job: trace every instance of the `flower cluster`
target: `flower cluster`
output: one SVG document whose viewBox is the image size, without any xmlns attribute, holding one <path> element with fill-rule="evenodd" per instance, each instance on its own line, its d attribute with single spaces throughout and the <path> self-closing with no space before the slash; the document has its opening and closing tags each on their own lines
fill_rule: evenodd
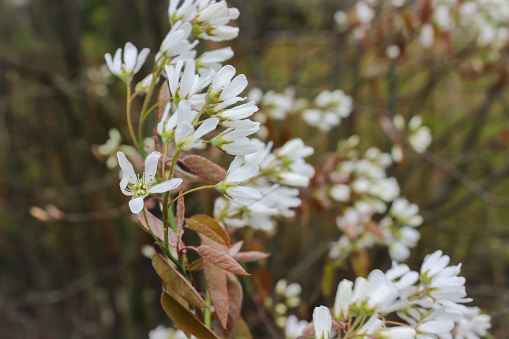
<svg viewBox="0 0 509 339">
<path fill-rule="evenodd" d="M 304 326 L 292 319 L 292 327 L 289 331 L 301 330 L 296 336 L 314 334 L 316 339 L 329 338 L 351 338 L 365 336 L 372 338 L 427 338 L 431 339 L 446 338 L 464 339 L 479 338 L 485 334 L 490 325 L 490 316 L 481 314 L 478 308 L 467 307 L 462 304 L 472 301 L 466 297 L 464 277 L 458 276 L 461 265 L 448 266 L 450 258 L 439 250 L 430 255 L 426 256 L 419 272 L 411 271 L 408 266 L 394 262 L 392 268 L 385 273 L 379 270 L 372 271 L 366 279 L 359 276 L 355 281 L 343 280 L 338 286 L 335 302 L 331 312 L 326 306 L 316 307 L 313 313 L 313 325 Z M 397 314 L 405 323 L 386 320 L 389 314 Z"/>
<path fill-rule="evenodd" d="M 226 226 L 239 227 L 249 226 L 255 229 L 269 231 L 274 229 L 274 217 L 281 216 L 288 218 L 294 215 L 292 208 L 298 207 L 302 202 L 298 197 L 300 187 L 307 187 L 314 174 L 314 168 L 303 160 L 313 153 L 313 148 L 305 145 L 301 139 L 292 139 L 276 150 L 272 151 L 272 142 L 266 144 L 256 138 L 251 141 L 257 148 L 257 152 L 245 156 L 246 166 L 254 164 L 258 167 L 260 172 L 249 181 L 250 187 L 262 193 L 262 198 L 252 205 L 244 206 L 233 200 L 228 201 L 219 197 L 215 202 L 214 217 Z"/>
<path fill-rule="evenodd" d="M 509 40 L 509 29 L 506 24 L 509 17 L 509 3 L 502 0 L 469 0 L 465 1 L 435 0 L 427 2 L 426 6 L 419 2 L 403 0 L 382 1 L 378 0 L 358 0 L 349 11 L 339 11 L 335 13 L 334 18 L 338 28 L 342 33 L 349 32 L 348 36 L 357 41 L 369 38 L 375 31 L 377 18 L 386 14 L 390 16 L 395 28 L 401 33 L 400 37 L 410 40 L 416 38 L 423 47 L 429 49 L 439 40 L 448 41 L 452 38 L 453 42 L 459 45 L 473 44 L 482 47 L 488 47 L 492 52 L 490 58 L 499 59 L 501 50 Z M 389 57 L 400 55 L 399 47 L 391 44 L 387 49 Z M 397 48 L 397 53 L 389 53 L 396 50 Z M 407 19 L 412 16 L 412 20 Z"/>
<path fill-rule="evenodd" d="M 359 138 L 354 136 L 339 143 L 337 153 L 342 160 L 338 162 L 334 170 L 329 173 L 330 186 L 325 185 L 328 189 L 328 195 L 341 212 L 336 220 L 337 226 L 343 233 L 339 240 L 330 244 L 329 257 L 341 261 L 355 250 L 369 248 L 376 244 L 381 244 L 388 247 L 391 258 L 402 261 L 409 256 L 409 248 L 415 247 L 420 235 L 415 228 L 422 223 L 422 219 L 418 214 L 418 207 L 400 196 L 399 186 L 395 178 L 387 177 L 386 168 L 392 164 L 391 156 L 375 148 L 369 148 L 362 157 L 357 150 Z"/>
<path fill-rule="evenodd" d="M 417 115 L 412 117 L 406 125 L 405 121 L 402 115 L 396 114 L 393 118 L 393 122 L 395 127 L 399 132 L 404 134 L 408 141 L 409 146 L 418 153 L 423 153 L 429 146 L 431 144 L 432 138 L 430 130 L 427 126 L 423 126 L 421 116 Z M 399 145 L 394 145 L 391 153 L 394 161 L 399 162 L 403 159 L 403 148 Z"/>
</svg>

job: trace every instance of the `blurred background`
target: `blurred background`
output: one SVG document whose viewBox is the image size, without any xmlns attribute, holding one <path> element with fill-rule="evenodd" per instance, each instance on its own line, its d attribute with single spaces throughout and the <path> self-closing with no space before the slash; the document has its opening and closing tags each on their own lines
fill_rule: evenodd
<svg viewBox="0 0 509 339">
<path fill-rule="evenodd" d="M 0 334 L 1 338 L 146 338 L 149 331 L 162 323 L 169 323 L 159 304 L 160 281 L 140 249 L 152 241 L 134 222 L 118 186 L 118 171 L 108 169 L 96 146 L 108 140 L 108 129 L 116 126 L 127 141 L 124 86 L 104 69 L 104 53 L 112 53 L 128 41 L 155 52 L 169 29 L 166 0 L 56 0 L 4 0 L 0 2 L 0 274 Z M 374 145 L 389 153 L 391 149 L 390 133 L 383 129 L 383 117 L 421 115 L 434 138 L 427 153 L 407 153 L 404 161 L 389 170 L 398 180 L 404 195 L 419 206 L 425 221 L 420 228 L 422 238 L 407 263 L 417 270 L 425 255 L 439 249 L 450 255 L 453 263 L 463 262 L 462 273 L 467 279 L 467 291 L 477 305 L 493 316 L 492 334 L 496 338 L 509 338 L 509 179 L 509 128 L 507 90 L 507 43 L 491 47 L 469 38 L 469 31 L 457 36 L 434 27 L 432 47 L 410 33 L 397 30 L 398 25 L 418 26 L 433 14 L 432 1 L 415 1 L 415 6 L 386 11 L 382 5 L 376 8 L 380 19 L 369 24 L 370 34 L 360 35 L 333 18 L 336 10 L 351 11 L 356 1 L 334 0 L 230 0 L 229 5 L 240 9 L 240 36 L 229 44 L 236 53 L 230 63 L 247 76 L 251 86 L 282 92 L 290 86 L 299 97 L 312 99 L 322 90 L 340 88 L 353 98 L 354 112 L 325 139 L 319 131 L 308 128 L 301 122 L 275 121 L 270 133 L 277 147 L 291 137 L 301 137 L 321 153 L 333 150 L 338 140 L 358 133 L 363 148 Z M 301 207 L 307 217 L 281 223 L 275 235 L 255 234 L 260 247 L 277 255 L 252 269 L 257 270 L 255 284 L 243 280 L 248 290 L 256 292 L 260 281 L 284 278 L 301 283 L 304 291 L 298 315 L 309 320 L 312 307 L 334 297 L 322 295 L 319 278 L 328 242 L 338 239 L 338 231 L 333 219 L 311 200 Z M 391 263 L 385 249 L 374 249 L 368 266 L 387 269 Z M 257 298 L 245 297 L 244 318 L 249 320 Z M 355 276 L 345 269 L 334 278 L 334 283 Z M 212 198 L 199 207 L 211 214 Z M 312 164 L 318 166 L 321 160 L 317 155 Z M 250 323 L 252 328 L 270 325 Z M 218 48 L 217 42 L 207 47 Z"/>
</svg>

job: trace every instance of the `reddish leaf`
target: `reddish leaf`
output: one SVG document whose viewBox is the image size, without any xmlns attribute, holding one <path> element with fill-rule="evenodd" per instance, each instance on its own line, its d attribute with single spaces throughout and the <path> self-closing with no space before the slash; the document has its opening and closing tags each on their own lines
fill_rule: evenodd
<svg viewBox="0 0 509 339">
<path fill-rule="evenodd" d="M 268 253 L 261 252 L 257 251 L 248 251 L 246 252 L 241 252 L 236 254 L 232 256 L 238 263 L 250 262 L 257 261 L 264 259 L 265 259 L 271 255 Z"/>
<path fill-rule="evenodd" d="M 162 241 L 164 241 L 164 229 L 162 221 L 146 210 L 147 220 L 153 233 L 156 237 Z M 172 230 L 168 228 L 168 237 L 169 245 L 173 247 L 177 247 L 177 243 L 179 239 L 178 235 Z M 143 212 L 139 212 L 137 216 L 138 222 L 142 229 L 148 233 L 150 233 L 148 228 L 146 224 Z M 183 244 L 180 244 L 180 248 L 184 246 Z"/>
<path fill-rule="evenodd" d="M 242 249 L 243 241 L 239 241 L 237 242 L 231 246 L 230 251 L 229 249 L 229 253 L 231 256 L 235 256 L 238 252 L 239 254 L 241 247 Z"/>
<path fill-rule="evenodd" d="M 242 285 L 234 274 L 227 273 L 228 283 L 229 307 L 229 313 L 227 327 L 227 333 L 234 333 L 238 323 L 240 316 L 242 305 L 243 294 Z M 234 337 L 238 339 L 238 336 Z"/>
<path fill-rule="evenodd" d="M 230 250 L 231 249 L 227 246 L 223 244 L 219 243 L 200 233 L 199 234 L 200 238 L 202 242 L 202 245 L 207 245 L 212 247 L 216 249 L 225 254 L 229 254 Z"/>
<path fill-rule="evenodd" d="M 167 288 L 168 288 L 180 295 L 181 297 L 192 305 L 201 308 L 207 308 L 207 306 L 194 287 L 177 271 L 158 253 L 155 253 L 152 258 L 152 263 L 155 270 L 160 277 L 164 282 Z"/>
<path fill-rule="evenodd" d="M 223 168 L 207 159 L 203 157 L 195 155 L 188 155 L 181 160 L 183 164 L 187 167 L 194 173 L 205 181 L 210 184 L 216 184 L 221 181 L 226 177 L 226 172 Z"/>
<path fill-rule="evenodd" d="M 206 236 L 215 241 L 224 245 L 229 246 L 229 237 L 225 230 L 213 219 L 211 217 L 204 215 L 196 215 L 186 220 L 186 224 L 192 229 L 199 233 L 201 233 Z"/>
<path fill-rule="evenodd" d="M 168 86 L 168 81 L 164 81 L 164 82 L 160 89 L 158 97 L 158 102 L 168 99 L 170 96 L 170 94 Z M 156 120 L 158 123 L 161 119 L 164 113 L 164 111 L 166 107 L 169 103 L 169 101 L 166 101 L 156 107 Z"/>
<path fill-rule="evenodd" d="M 176 218 L 176 224 L 177 232 L 181 237 L 182 226 L 183 226 L 185 210 L 184 197 L 182 196 L 178 199 L 177 203 Z M 182 194 L 182 186 L 179 193 L 179 195 Z"/>
<path fill-rule="evenodd" d="M 201 258 L 197 260 L 186 266 L 186 270 L 189 271 L 196 271 L 202 268 L 203 266 L 203 259 Z"/>
<path fill-rule="evenodd" d="M 203 324 L 195 315 L 185 308 L 167 293 L 163 293 L 161 299 L 161 303 L 164 309 L 167 314 L 177 326 L 182 330 L 201 339 L 219 339 L 219 337 L 210 329 Z"/>
<path fill-rule="evenodd" d="M 250 275 L 242 267 L 242 266 L 235 261 L 232 257 L 210 246 L 206 245 L 201 245 L 203 246 L 198 247 L 198 253 L 205 259 L 209 261 L 216 266 L 226 271 L 241 275 Z"/>
<path fill-rule="evenodd" d="M 209 292 L 211 301 L 214 308 L 217 316 L 222 326 L 226 329 L 227 327 L 229 308 L 229 298 L 226 277 L 226 272 L 224 271 L 207 260 L 204 260 L 205 275 L 207 283 L 207 288 Z"/>
</svg>

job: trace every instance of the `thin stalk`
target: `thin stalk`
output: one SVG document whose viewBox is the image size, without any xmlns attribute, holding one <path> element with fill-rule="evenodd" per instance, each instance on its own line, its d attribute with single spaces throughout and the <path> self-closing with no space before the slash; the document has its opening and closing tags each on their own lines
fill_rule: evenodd
<svg viewBox="0 0 509 339">
<path fill-rule="evenodd" d="M 152 96 L 156 81 L 160 75 L 160 74 L 165 63 L 166 57 L 161 57 L 154 66 L 153 77 L 151 84 L 147 93 L 141 110 L 138 129 L 139 133 L 138 137 L 139 143 L 138 148 L 145 158 L 145 152 L 143 148 L 143 129 L 144 121 L 146 117 L 146 113 L 148 105 Z"/>
<path fill-rule="evenodd" d="M 131 88 L 130 83 L 127 83 L 127 90 L 126 107 L 127 121 L 130 134 L 136 147 L 139 148 L 139 146 L 132 126 L 131 117 Z"/>
<path fill-rule="evenodd" d="M 208 308 L 204 310 L 204 317 L 205 325 L 208 327 L 210 327 L 211 319 L 211 314 L 210 310 L 211 302 L 210 294 L 209 293 L 208 288 L 205 289 L 206 299 L 206 303 L 208 307 Z"/>
<path fill-rule="evenodd" d="M 172 200 L 169 204 L 170 207 L 174 202 L 175 202 L 181 197 L 186 195 L 189 193 L 191 193 L 199 190 L 211 188 L 215 188 L 217 186 L 215 185 L 209 185 L 205 186 L 201 186 L 187 191 L 179 195 Z"/>
</svg>

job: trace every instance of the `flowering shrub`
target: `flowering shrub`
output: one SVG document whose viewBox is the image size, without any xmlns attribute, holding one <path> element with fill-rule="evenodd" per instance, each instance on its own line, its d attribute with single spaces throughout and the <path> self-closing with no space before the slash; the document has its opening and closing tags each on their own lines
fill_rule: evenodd
<svg viewBox="0 0 509 339">
<path fill-rule="evenodd" d="M 170 0 L 168 13 L 171 27 L 155 56 L 153 71 L 132 88 L 133 79 L 142 68 L 150 52 L 145 48 L 140 51 L 129 42 L 112 56 L 107 53 L 105 57 L 109 70 L 126 84 L 127 125 L 135 149 L 122 145 L 117 132 L 110 132 L 111 139 L 97 149 L 107 157 L 108 168 L 117 161 L 122 171 L 120 185 L 121 192 L 131 197 L 129 206 L 141 227 L 154 238 L 152 265 L 163 282 L 162 307 L 178 329 L 159 327 L 150 333 L 151 338 L 178 338 L 191 335 L 200 338 L 250 338 L 250 328 L 242 316 L 243 287 L 239 276 L 250 276 L 246 263 L 265 260 L 269 256 L 263 249 L 240 251 L 253 238 L 253 230 L 263 231 L 267 239 L 277 234 L 278 220 L 293 218 L 313 207 L 336 220 L 337 229 L 336 240 L 327 239 L 328 253 L 324 271 L 334 273 L 351 265 L 359 277 L 353 282 L 346 279 L 340 282 L 332 310 L 324 305 L 314 308 L 310 325 L 288 313 L 304 301 L 301 285 L 281 279 L 276 285 L 274 294 L 264 293 L 253 297 L 287 338 L 299 337 L 332 338 L 478 338 L 487 334 L 491 319 L 474 307 L 466 307 L 465 278 L 458 276 L 461 266 L 448 266 L 450 259 L 440 251 L 426 256 L 419 273 L 400 263 L 407 259 L 420 238 L 419 226 L 424 222 L 418 206 L 406 199 L 391 169 L 405 161 L 405 152 L 425 154 L 432 141 L 431 132 L 417 113 L 407 121 L 399 114 L 381 118 L 382 128 L 392 142 L 389 154 L 376 147 L 361 148 L 361 136 L 349 135 L 339 139 L 333 152 L 317 154 L 304 138 L 287 138 L 278 148 L 271 139 L 273 123 L 294 119 L 324 134 L 331 133 L 354 112 L 357 104 L 344 90 L 323 90 L 311 100 L 299 98 L 289 88 L 284 94 L 252 88 L 247 97 L 241 96 L 248 86 L 248 79 L 231 65 L 222 65 L 234 55 L 230 47 L 205 52 L 198 56 L 196 48 L 201 40 L 224 42 L 237 37 L 239 29 L 231 25 L 240 12 L 223 1 L 203 0 Z M 400 2 L 357 1 L 350 10 L 337 12 L 334 17 L 340 32 L 353 41 L 370 40 L 376 32 L 376 17 L 387 10 L 394 18 L 394 28 L 409 42 L 416 35 L 423 48 L 430 48 L 438 34 L 459 44 L 454 34 L 458 30 L 468 30 L 464 36 L 481 46 L 490 45 L 490 52 L 498 52 L 509 36 L 500 17 L 486 9 L 479 12 L 475 1 L 461 2 L 422 1 L 420 6 L 429 6 L 434 14 L 409 22 L 404 17 L 420 5 Z M 204 190 L 219 191 L 212 211 L 187 208 L 188 194 Z M 395 262 L 386 273 L 376 269 L 367 274 L 370 253 L 381 246 Z M 384 49 L 384 59 L 397 60 L 405 51 L 392 43 Z M 135 129 L 132 116 L 133 100 L 145 96 Z M 153 120 L 153 139 L 146 142 L 145 124 Z M 220 154 L 230 163 L 227 170 L 221 166 Z M 198 233 L 194 242 L 187 235 L 192 232 Z M 331 275 L 324 274 L 322 283 L 327 283 Z M 138 176 L 133 167 L 139 167 L 143 174 Z M 467 20 L 464 13 L 476 13 Z"/>
</svg>

